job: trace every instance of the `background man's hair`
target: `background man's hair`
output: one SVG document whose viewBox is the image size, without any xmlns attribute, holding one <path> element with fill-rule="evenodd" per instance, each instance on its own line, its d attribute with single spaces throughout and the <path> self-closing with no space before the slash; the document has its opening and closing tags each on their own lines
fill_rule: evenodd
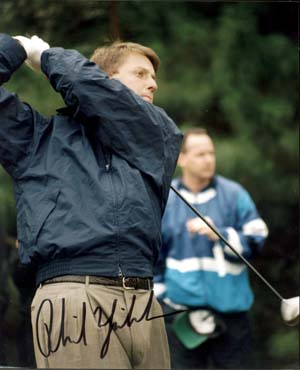
<svg viewBox="0 0 300 370">
<path fill-rule="evenodd" d="M 124 61 L 128 54 L 133 53 L 137 53 L 143 55 L 149 59 L 152 64 L 156 73 L 159 67 L 160 60 L 157 54 L 150 48 L 137 43 L 129 42 L 115 41 L 110 45 L 101 47 L 96 49 L 92 55 L 90 60 L 95 63 L 105 72 L 109 75 L 111 75 L 116 72 L 118 68 Z"/>
<path fill-rule="evenodd" d="M 181 152 L 185 152 L 186 150 L 186 142 L 188 137 L 192 135 L 205 135 L 209 136 L 209 135 L 206 129 L 198 127 L 197 128 L 193 128 L 189 129 L 188 130 L 184 132 L 184 135 L 181 148 Z"/>
</svg>

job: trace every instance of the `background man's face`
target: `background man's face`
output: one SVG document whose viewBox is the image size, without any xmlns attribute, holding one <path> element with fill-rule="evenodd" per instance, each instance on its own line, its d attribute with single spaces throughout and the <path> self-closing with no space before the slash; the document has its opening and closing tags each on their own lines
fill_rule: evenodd
<svg viewBox="0 0 300 370">
<path fill-rule="evenodd" d="M 192 176 L 198 179 L 202 182 L 209 181 L 213 176 L 215 172 L 216 164 L 214 146 L 212 141 L 208 135 L 202 134 L 191 134 L 187 139 L 185 143 L 185 151 L 181 153 L 179 159 L 178 163 L 182 170 L 182 172 L 188 176 Z"/>
<path fill-rule="evenodd" d="M 127 57 L 123 63 L 118 69 L 118 72 L 114 73 L 111 77 L 119 80 L 130 89 L 140 96 L 145 100 L 152 103 L 153 101 L 154 94 L 157 89 L 157 84 L 155 78 L 155 72 L 152 64 L 148 58 L 138 53 L 130 53 Z"/>
</svg>

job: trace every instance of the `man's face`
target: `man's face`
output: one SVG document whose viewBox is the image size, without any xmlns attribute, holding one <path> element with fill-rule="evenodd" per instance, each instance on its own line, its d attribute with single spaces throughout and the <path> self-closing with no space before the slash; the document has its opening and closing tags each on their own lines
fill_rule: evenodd
<svg viewBox="0 0 300 370">
<path fill-rule="evenodd" d="M 118 69 L 118 71 L 110 76 L 111 77 L 119 80 L 130 89 L 145 100 L 151 103 L 153 102 L 154 93 L 157 89 L 157 84 L 155 78 L 156 78 L 154 69 L 152 64 L 149 59 L 145 56 L 137 53 L 132 53 L 127 56 L 125 60 Z"/>
<path fill-rule="evenodd" d="M 185 151 L 181 153 L 179 159 L 178 163 L 182 170 L 184 176 L 191 176 L 199 181 L 204 182 L 210 181 L 210 179 L 214 176 L 216 164 L 214 146 L 212 141 L 208 135 L 202 134 L 191 134 L 187 139 L 185 143 Z"/>
</svg>

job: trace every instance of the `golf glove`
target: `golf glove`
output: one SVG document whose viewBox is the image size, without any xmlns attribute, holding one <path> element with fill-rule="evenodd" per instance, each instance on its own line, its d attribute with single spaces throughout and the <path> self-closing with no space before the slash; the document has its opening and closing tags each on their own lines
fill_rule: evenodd
<svg viewBox="0 0 300 370">
<path fill-rule="evenodd" d="M 41 57 L 43 51 L 49 48 L 50 48 L 49 44 L 45 42 L 40 38 L 35 35 L 30 38 L 29 38 L 22 36 L 18 36 L 12 37 L 17 40 L 18 40 L 25 50 L 27 55 L 26 64 L 31 68 L 36 71 L 40 71 Z"/>
</svg>

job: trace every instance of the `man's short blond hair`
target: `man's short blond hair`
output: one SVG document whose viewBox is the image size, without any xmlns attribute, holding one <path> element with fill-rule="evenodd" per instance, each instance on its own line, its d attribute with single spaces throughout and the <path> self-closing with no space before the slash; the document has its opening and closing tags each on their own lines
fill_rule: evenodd
<svg viewBox="0 0 300 370">
<path fill-rule="evenodd" d="M 155 72 L 157 72 L 160 64 L 160 60 L 157 54 L 150 48 L 137 43 L 129 42 L 124 42 L 116 41 L 110 45 L 97 48 L 94 52 L 91 57 L 91 61 L 95 63 L 105 72 L 109 75 L 116 73 L 119 67 L 124 61 L 127 56 L 131 53 L 137 53 L 143 55 L 149 59 L 153 66 Z"/>
</svg>

